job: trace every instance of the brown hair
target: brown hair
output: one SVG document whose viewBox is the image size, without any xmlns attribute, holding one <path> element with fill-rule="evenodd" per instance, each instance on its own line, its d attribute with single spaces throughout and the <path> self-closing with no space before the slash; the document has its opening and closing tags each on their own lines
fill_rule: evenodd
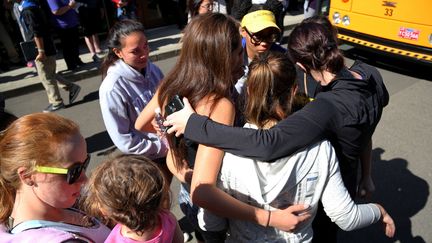
<svg viewBox="0 0 432 243">
<path fill-rule="evenodd" d="M 326 70 L 334 74 L 338 73 L 344 66 L 344 59 L 342 54 L 338 48 L 335 38 L 335 32 L 331 31 L 323 24 L 315 22 L 302 22 L 294 28 L 289 37 L 288 42 L 288 49 L 291 59 L 294 63 L 299 62 L 305 67 L 307 71 L 314 70 L 321 71 Z"/>
<path fill-rule="evenodd" d="M 196 107 L 199 101 L 210 95 L 213 99 L 215 105 L 218 100 L 225 97 L 229 99 L 231 90 L 234 84 L 231 62 L 234 50 L 241 45 L 240 39 L 239 26 L 237 22 L 231 17 L 218 13 L 208 13 L 210 14 L 201 15 L 194 17 L 190 23 L 186 26 L 182 40 L 182 48 L 176 65 L 160 84 L 158 100 L 160 107 L 164 107 L 165 104 L 177 94 L 183 97 L 187 97 L 193 108 Z M 169 136 L 170 140 L 171 149 L 174 153 L 176 167 L 180 168 L 186 152 L 184 145 L 174 146 L 172 140 L 173 136 Z"/>
<path fill-rule="evenodd" d="M 122 47 L 122 40 L 131 34 L 136 32 L 140 32 L 144 33 L 145 27 L 139 22 L 134 20 L 126 19 L 117 22 L 109 31 L 107 39 L 108 54 L 104 59 L 101 65 L 102 78 L 105 78 L 109 67 L 115 63 L 119 58 L 114 52 L 112 48 L 121 49 Z"/>
<path fill-rule="evenodd" d="M 59 145 L 79 133 L 79 128 L 76 123 L 68 119 L 52 113 L 34 113 L 20 118 L 15 121 L 5 130 L 0 135 L 0 199 L 0 224 L 5 222 L 11 214 L 17 190 L 21 185 L 21 181 L 17 172 L 20 167 L 27 167 L 27 173 L 33 173 L 36 165 L 46 165 L 51 166 L 60 165 L 59 161 L 63 161 L 66 159 L 59 149 Z"/>
<path fill-rule="evenodd" d="M 327 31 L 332 32 L 335 42 L 337 42 L 337 37 L 338 33 L 337 28 L 333 26 L 328 18 L 328 17 L 321 15 L 316 15 L 312 16 L 303 20 L 302 19 L 302 23 L 315 23 L 320 24 L 324 27 L 327 28 Z"/>
<path fill-rule="evenodd" d="M 256 56 L 250 64 L 249 69 L 248 77 L 246 82 L 248 94 L 247 102 L 245 112 L 245 116 L 248 122 L 252 123 L 262 128 L 270 122 L 278 121 L 291 114 L 292 110 L 293 99 L 294 99 L 292 90 L 295 85 L 296 72 L 294 66 L 290 60 L 285 54 L 270 51 Z"/>
<path fill-rule="evenodd" d="M 101 163 L 93 172 L 83 191 L 83 201 L 81 201 L 84 210 L 90 215 L 104 219 L 105 223 L 109 224 L 114 222 L 122 224 L 139 234 L 158 225 L 159 221 L 159 214 L 165 202 L 169 201 L 169 189 L 163 174 L 154 162 L 144 156 L 123 154 Z"/>
</svg>

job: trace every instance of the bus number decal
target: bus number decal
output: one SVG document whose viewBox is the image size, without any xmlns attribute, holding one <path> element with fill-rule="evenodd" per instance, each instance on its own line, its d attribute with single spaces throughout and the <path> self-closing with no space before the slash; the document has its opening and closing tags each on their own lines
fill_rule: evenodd
<svg viewBox="0 0 432 243">
<path fill-rule="evenodd" d="M 387 16 L 392 16 L 393 14 L 393 9 L 389 8 L 385 8 L 385 12 L 384 15 Z"/>
</svg>

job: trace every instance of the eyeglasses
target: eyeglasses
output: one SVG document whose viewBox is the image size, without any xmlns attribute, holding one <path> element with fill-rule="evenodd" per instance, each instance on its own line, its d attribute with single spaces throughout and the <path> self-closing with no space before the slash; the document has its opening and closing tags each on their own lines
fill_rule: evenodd
<svg viewBox="0 0 432 243">
<path fill-rule="evenodd" d="M 273 43 L 277 40 L 278 34 L 274 33 L 271 34 L 266 36 L 262 36 L 255 34 L 257 33 L 253 34 L 245 27 L 243 27 L 243 28 L 249 36 L 252 44 L 256 45 L 257 46 L 259 45 L 263 42 L 269 43 Z"/>
<path fill-rule="evenodd" d="M 214 3 L 207 3 L 209 4 L 201 5 L 200 4 L 200 8 L 204 8 L 208 10 L 208 11 L 212 11 L 214 7 Z"/>
<path fill-rule="evenodd" d="M 56 174 L 61 174 L 66 175 L 66 180 L 68 184 L 72 184 L 76 182 L 80 176 L 83 171 L 86 171 L 90 161 L 90 154 L 87 154 L 87 157 L 83 163 L 81 162 L 74 163 L 70 168 L 46 167 L 48 166 L 36 166 L 36 171 L 41 173 Z"/>
</svg>

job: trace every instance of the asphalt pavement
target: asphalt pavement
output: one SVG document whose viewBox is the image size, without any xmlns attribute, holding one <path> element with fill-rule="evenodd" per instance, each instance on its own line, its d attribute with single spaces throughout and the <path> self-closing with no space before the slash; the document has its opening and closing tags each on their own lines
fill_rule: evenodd
<svg viewBox="0 0 432 243">
<path fill-rule="evenodd" d="M 158 61 L 177 56 L 181 48 L 180 40 L 182 36 L 181 30 L 175 25 L 170 25 L 147 30 L 146 35 L 148 39 L 150 50 L 150 60 L 154 61 Z M 36 68 L 23 67 L 15 68 L 6 72 L 0 73 L 0 92 L 7 97 L 12 97 L 24 94 L 33 91 L 43 89 L 36 72 Z M 100 63 L 92 61 L 92 57 L 82 39 L 80 49 L 80 57 L 86 65 L 73 71 L 66 70 L 66 64 L 61 55 L 61 50 L 57 56 L 57 72 L 70 81 L 78 81 L 83 79 L 100 75 Z M 289 30 L 303 19 L 303 14 L 287 14 L 284 19 L 284 36 L 286 37 Z M 104 47 L 104 41 L 102 40 L 102 47 Z"/>
<path fill-rule="evenodd" d="M 352 63 L 352 58 L 359 58 L 379 68 L 390 94 L 390 103 L 385 109 L 380 123 L 377 128 L 373 138 L 373 177 L 377 188 L 372 198 L 372 202 L 378 202 L 385 206 L 394 219 L 397 227 L 395 238 L 389 239 L 384 236 L 382 229 L 378 224 L 352 232 L 341 232 L 338 243 L 391 243 L 395 242 L 406 243 L 415 243 L 432 242 L 432 204 L 430 198 L 430 184 L 432 180 L 431 154 L 432 134 L 432 73 L 430 67 L 422 67 L 416 64 L 385 58 L 380 58 L 376 55 L 364 56 L 362 51 L 348 51 L 344 52 L 351 58 L 347 60 L 348 65 Z M 102 78 L 97 75 L 75 80 L 83 88 L 76 102 L 57 112 L 59 114 L 75 121 L 80 125 L 82 134 L 86 139 L 88 146 L 88 152 L 92 154 L 92 161 L 88 173 L 98 164 L 116 151 L 105 129 L 100 112 L 98 97 L 98 89 Z M 18 116 L 40 111 L 47 105 L 46 95 L 41 85 L 20 92 L 7 92 L 8 96 L 6 103 L 7 109 Z M 165 59 L 156 60 L 155 64 L 159 66 L 165 74 L 171 69 L 177 59 L 173 57 Z M 180 220 L 182 215 L 176 202 L 176 197 L 178 190 L 178 181 L 174 180 L 171 187 L 173 198 L 173 212 Z M 158 29 L 159 39 L 151 39 L 155 43 L 177 43 L 181 36 L 164 37 Z M 1 73 L 0 91 L 4 88 L 3 83 L 6 75 Z M 6 83 L 19 82 L 27 82 L 17 78 L 14 82 L 9 79 Z M 152 51 L 163 50 L 155 45 Z M 67 92 L 61 91 L 64 98 Z"/>
</svg>

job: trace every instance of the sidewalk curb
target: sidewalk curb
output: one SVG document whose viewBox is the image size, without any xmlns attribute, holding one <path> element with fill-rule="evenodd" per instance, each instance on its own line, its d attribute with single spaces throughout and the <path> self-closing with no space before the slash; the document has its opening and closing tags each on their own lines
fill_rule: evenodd
<svg viewBox="0 0 432 243">
<path fill-rule="evenodd" d="M 44 89 L 42 83 L 38 82 L 30 84 L 24 86 L 9 90 L 1 91 L 5 98 L 10 98 L 26 94 L 27 93 L 43 90 Z M 91 78 L 102 74 L 98 67 L 84 72 L 70 73 L 61 75 L 69 81 L 76 82 L 84 79 Z M 154 62 L 166 59 L 177 56 L 181 50 L 179 49 L 177 50 L 173 50 L 157 54 L 150 56 L 150 61 Z M 102 78 L 101 81 L 102 83 Z"/>
<path fill-rule="evenodd" d="M 21 87 L 17 87 L 13 89 L 7 90 L 2 91 L 3 95 L 8 98 L 19 96 L 28 93 L 43 90 L 43 85 L 39 82 L 35 82 Z M 97 75 L 101 75 L 99 66 L 95 66 L 88 70 L 83 70 L 72 73 L 62 74 L 65 78 L 73 82 L 76 82 L 85 79 L 97 76 Z M 151 54 L 149 58 L 153 62 L 159 61 L 177 56 L 179 55 L 181 47 L 173 48 L 173 49 L 157 53 Z M 284 31 L 282 41 L 282 43 L 286 43 L 288 35 L 287 36 L 288 32 L 298 23 L 290 23 L 284 26 Z"/>
</svg>

